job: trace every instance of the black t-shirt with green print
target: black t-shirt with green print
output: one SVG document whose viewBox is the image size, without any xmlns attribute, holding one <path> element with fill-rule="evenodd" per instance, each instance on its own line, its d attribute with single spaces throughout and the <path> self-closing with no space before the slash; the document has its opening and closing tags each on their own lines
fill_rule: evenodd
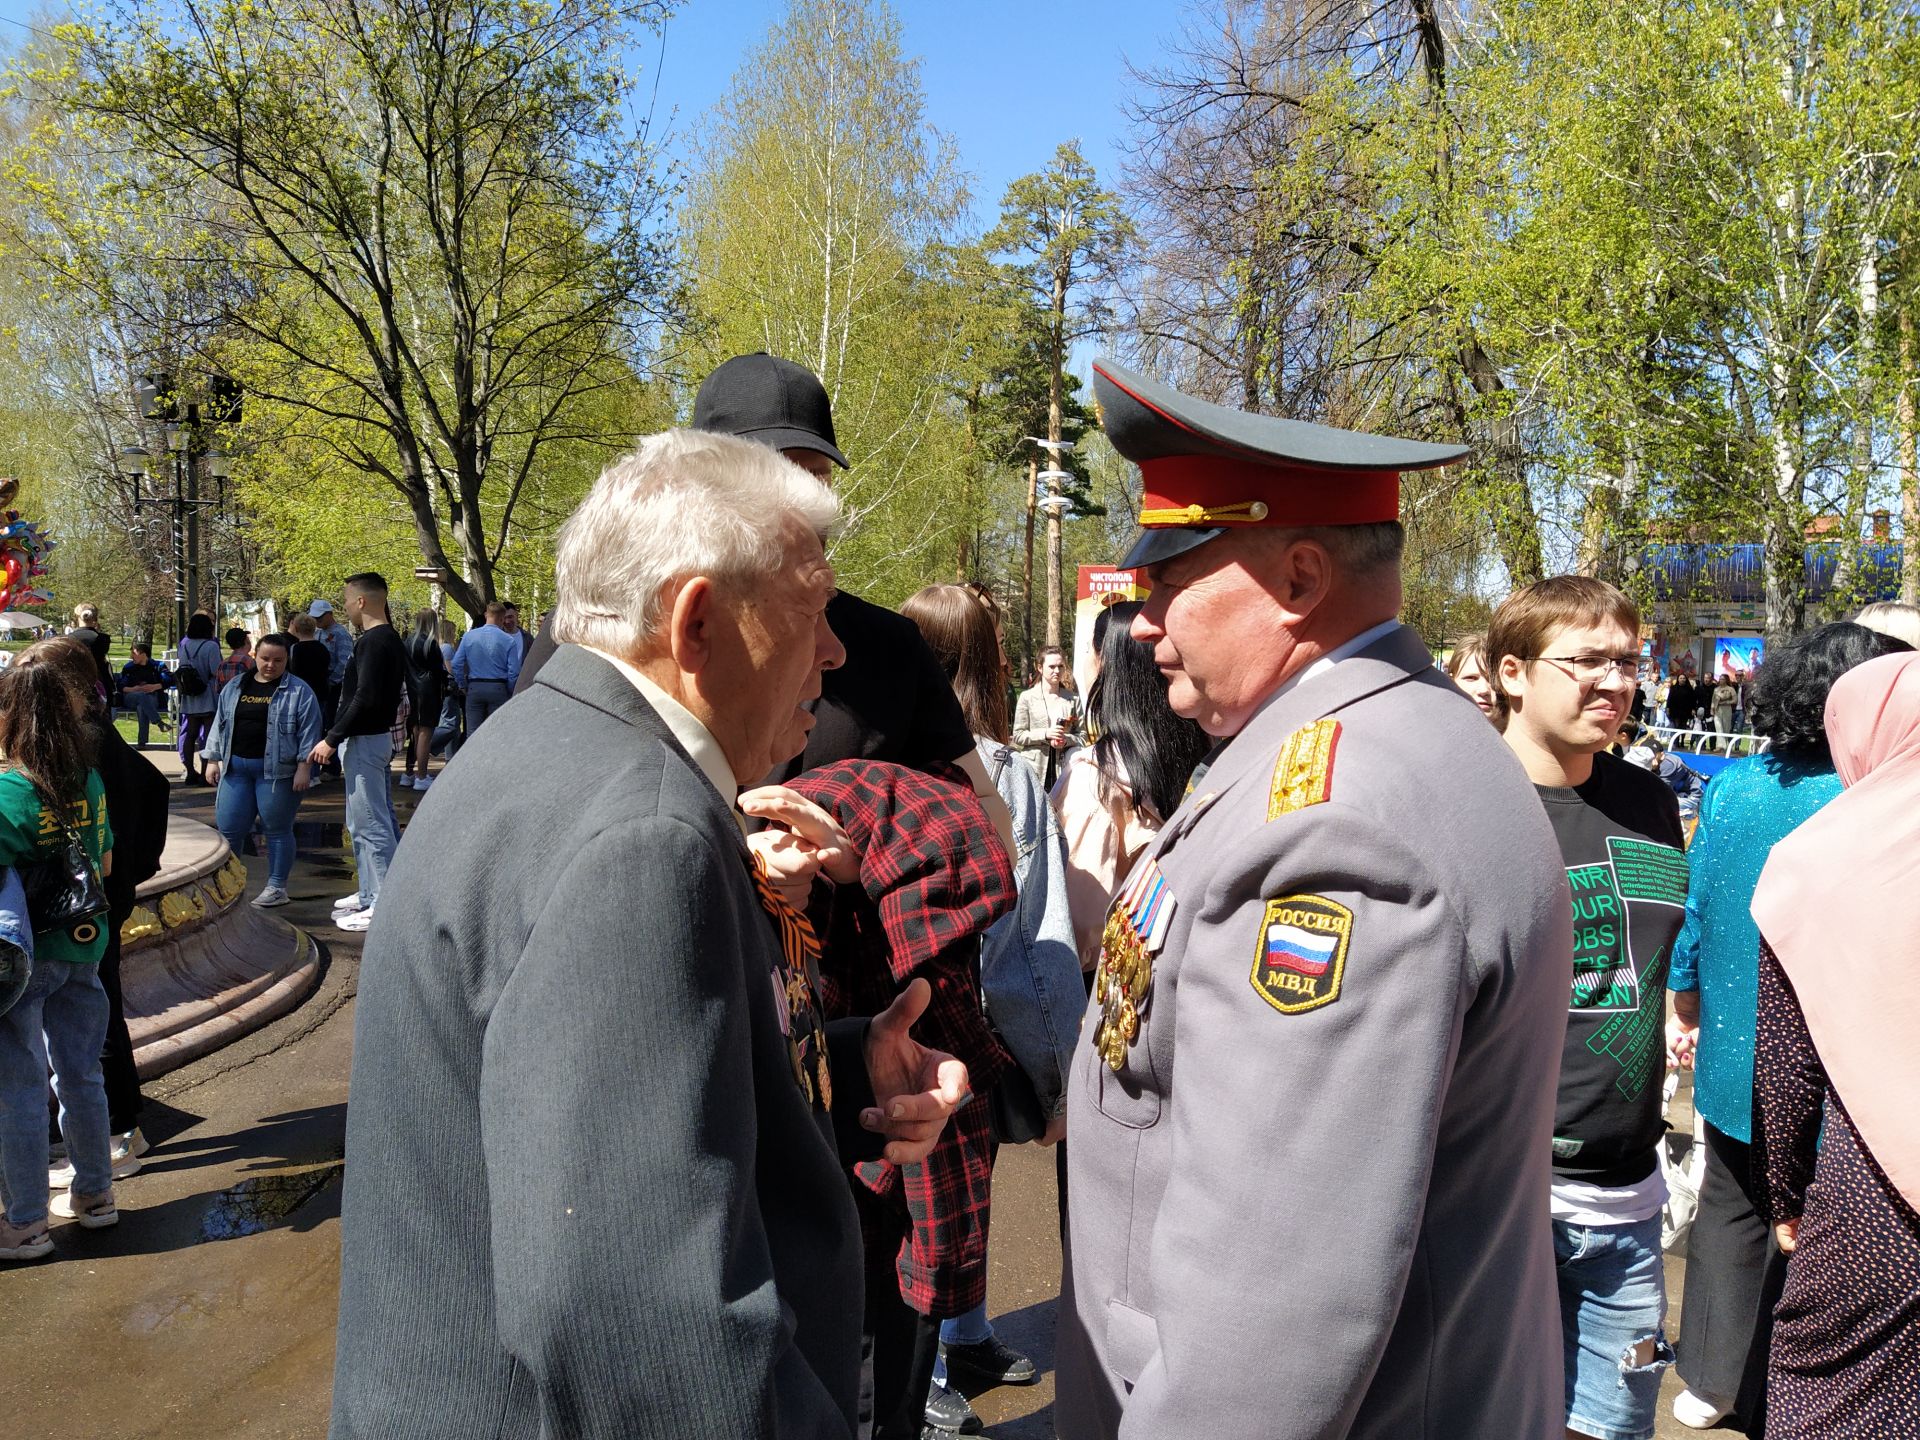
<svg viewBox="0 0 1920 1440">
<path fill-rule="evenodd" d="M 1576 788 L 1536 786 L 1561 848 L 1573 897 L 1574 969 L 1553 1139 L 1556 1177 L 1607 1186 L 1633 1185 L 1651 1174 L 1664 1124 L 1661 1112 L 1666 976 L 1683 917 L 1689 875 L 1676 795 L 1659 778 L 1608 753 L 1600 753 L 1588 782 Z"/>
</svg>

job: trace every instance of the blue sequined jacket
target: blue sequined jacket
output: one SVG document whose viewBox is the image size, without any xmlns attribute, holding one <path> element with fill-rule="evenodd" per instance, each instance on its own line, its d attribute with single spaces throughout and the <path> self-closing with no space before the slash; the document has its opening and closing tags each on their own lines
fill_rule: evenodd
<svg viewBox="0 0 1920 1440">
<path fill-rule="evenodd" d="M 1706 788 L 1698 829 L 1688 854 L 1691 876 L 1684 926 L 1673 956 L 1668 984 L 1672 991 L 1700 991 L 1701 1024 L 1695 1067 L 1694 1104 L 1713 1127 L 1743 1143 L 1751 1140 L 1759 936 L 1748 907 L 1771 848 L 1839 793 L 1842 785 L 1833 769 L 1763 754 L 1729 764 Z"/>
</svg>

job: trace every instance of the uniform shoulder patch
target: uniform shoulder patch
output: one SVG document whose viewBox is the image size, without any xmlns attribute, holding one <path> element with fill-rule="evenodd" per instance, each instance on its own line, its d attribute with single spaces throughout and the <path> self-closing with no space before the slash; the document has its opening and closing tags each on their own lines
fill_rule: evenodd
<svg viewBox="0 0 1920 1440">
<path fill-rule="evenodd" d="M 1340 721 L 1324 718 L 1297 729 L 1282 744 L 1273 774 L 1269 796 L 1268 821 L 1330 799 L 1334 760 L 1341 731 Z"/>
<path fill-rule="evenodd" d="M 1320 896 L 1292 895 L 1266 901 L 1251 974 L 1252 987 L 1272 1007 L 1285 1014 L 1301 1013 L 1334 1003 L 1340 996 L 1353 919 L 1351 909 Z"/>
</svg>

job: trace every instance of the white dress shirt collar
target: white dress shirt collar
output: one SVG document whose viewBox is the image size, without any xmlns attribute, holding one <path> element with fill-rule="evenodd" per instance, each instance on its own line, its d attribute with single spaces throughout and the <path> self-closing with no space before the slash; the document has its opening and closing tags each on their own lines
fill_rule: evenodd
<svg viewBox="0 0 1920 1440">
<path fill-rule="evenodd" d="M 719 793 L 731 812 L 739 789 L 739 784 L 717 740 L 695 715 L 637 668 L 622 658 L 592 646 L 583 646 L 611 664 L 631 682 Z"/>
</svg>

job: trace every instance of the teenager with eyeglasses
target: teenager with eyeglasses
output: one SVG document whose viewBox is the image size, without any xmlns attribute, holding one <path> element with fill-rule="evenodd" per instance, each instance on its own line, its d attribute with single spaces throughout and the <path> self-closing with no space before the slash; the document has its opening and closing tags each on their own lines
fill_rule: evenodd
<svg viewBox="0 0 1920 1440">
<path fill-rule="evenodd" d="M 1657 777 L 1607 751 L 1630 712 L 1638 675 L 1640 620 L 1632 601 L 1611 585 L 1587 577 L 1559 576 L 1518 591 L 1502 604 L 1490 624 L 1487 649 L 1506 722 L 1503 736 L 1533 782 L 1557 838 L 1573 900 L 1574 962 L 1555 1118 L 1550 1209 L 1561 1304 L 1568 1434 L 1608 1440 L 1651 1440 L 1661 1375 L 1674 1357 L 1663 1330 L 1666 1310 L 1660 1224 L 1667 1191 L 1656 1152 L 1665 1128 L 1662 1110 L 1664 982 L 1683 917 L 1689 877 L 1676 795 Z"/>
</svg>

